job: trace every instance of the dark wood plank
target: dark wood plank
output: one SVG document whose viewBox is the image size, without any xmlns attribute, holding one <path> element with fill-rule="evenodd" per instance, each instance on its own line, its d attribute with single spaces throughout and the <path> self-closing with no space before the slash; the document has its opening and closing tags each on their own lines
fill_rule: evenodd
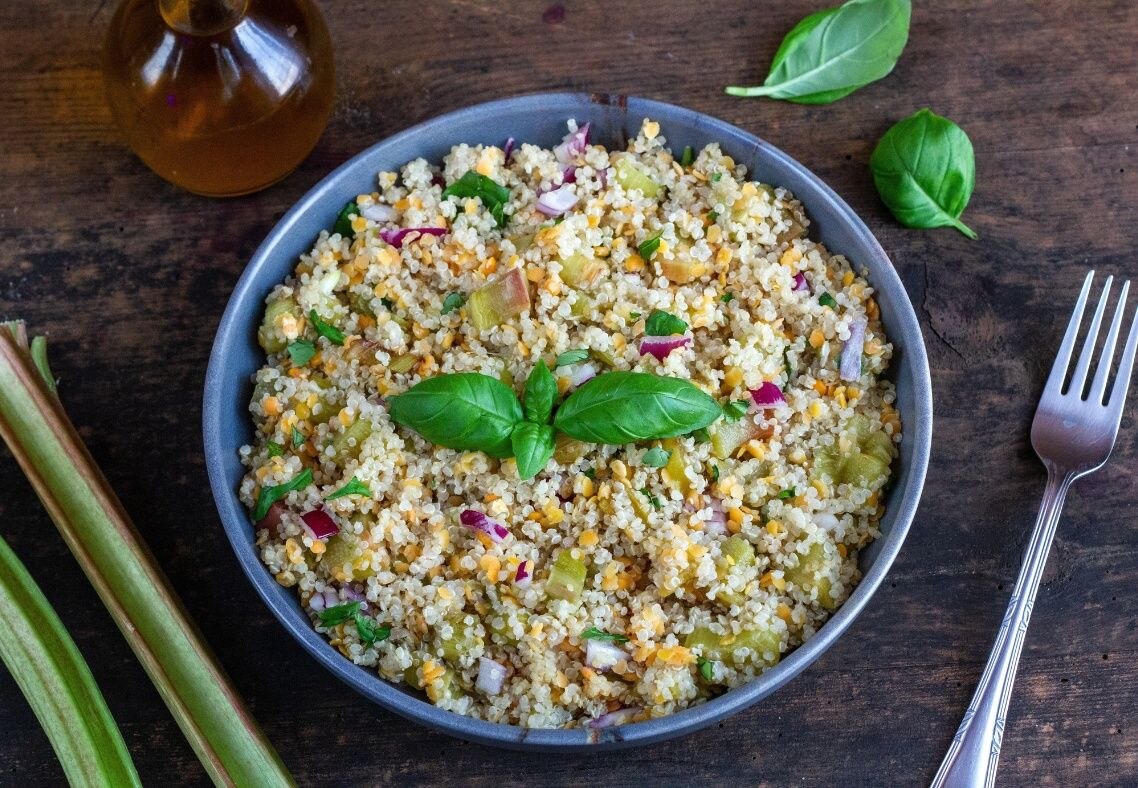
<svg viewBox="0 0 1138 788">
<path fill-rule="evenodd" d="M 831 106 L 813 107 L 726 98 L 724 84 L 760 80 L 781 37 L 816 1 L 566 5 L 562 22 L 542 21 L 549 3 L 466 0 L 426 3 L 331 0 L 322 4 L 338 51 L 337 103 L 330 126 L 310 158 L 286 181 L 258 195 L 219 203 L 183 193 L 154 177 L 123 147 L 103 103 L 98 46 L 114 4 L 49 1 L 0 7 L 0 235 L 8 243 L 0 268 L 0 316 L 19 315 L 52 338 L 54 362 L 72 417 L 242 693 L 302 784 L 707 783 L 906 785 L 926 783 L 955 729 L 999 621 L 1041 490 L 1042 472 L 1025 436 L 1075 286 L 1087 267 L 1138 276 L 1138 105 L 1133 100 L 1133 42 L 1138 34 L 1138 7 L 1127 0 L 1056 0 L 1011 6 L 994 0 L 918 3 L 909 44 L 894 75 Z M 668 744 L 595 756 L 535 756 L 495 751 L 422 730 L 364 701 L 319 669 L 271 619 L 240 574 L 216 520 L 200 455 L 199 401 L 206 356 L 221 309 L 247 258 L 281 213 L 326 172 L 378 138 L 445 111 L 489 98 L 550 88 L 635 93 L 704 110 L 756 132 L 817 171 L 865 217 L 895 261 L 920 315 L 933 368 L 937 416 L 933 461 L 922 509 L 889 580 L 844 639 L 782 692 L 721 725 Z M 1007 785 L 1126 784 L 1138 773 L 1138 605 L 1134 518 L 1138 492 L 1138 431 L 1131 415 L 1108 468 L 1080 484 L 1069 501 L 1026 647 L 1004 749 L 1000 780 Z M 5 450 L 0 452 L 0 529 L 42 583 L 92 666 L 147 783 L 205 785 L 198 763 Z M 979 182 L 966 218 L 982 237 L 974 243 L 951 231 L 909 231 L 893 223 L 873 190 L 866 166 L 876 139 L 891 123 L 926 104 L 960 122 L 976 145 Z M 62 785 L 62 771 L 11 678 L 0 671 L 0 784 Z"/>
</svg>

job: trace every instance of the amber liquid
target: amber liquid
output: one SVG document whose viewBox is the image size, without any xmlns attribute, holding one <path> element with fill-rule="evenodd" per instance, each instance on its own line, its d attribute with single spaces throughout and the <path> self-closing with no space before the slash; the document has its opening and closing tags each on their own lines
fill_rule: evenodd
<svg viewBox="0 0 1138 788">
<path fill-rule="evenodd" d="M 160 176 L 192 192 L 212 196 L 234 196 L 262 189 L 289 174 L 312 149 L 328 121 L 334 95 L 334 71 L 330 40 L 322 18 L 308 0 L 210 0 L 161 0 L 124 0 L 112 20 L 104 53 L 104 71 L 109 104 L 133 151 Z"/>
</svg>

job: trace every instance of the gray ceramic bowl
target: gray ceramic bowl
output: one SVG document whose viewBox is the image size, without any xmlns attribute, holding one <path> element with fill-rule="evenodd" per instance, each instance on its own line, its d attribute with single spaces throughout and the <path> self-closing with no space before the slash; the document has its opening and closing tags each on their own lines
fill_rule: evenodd
<svg viewBox="0 0 1138 788">
<path fill-rule="evenodd" d="M 841 636 L 877 589 L 898 552 L 918 506 L 930 450 L 932 422 L 931 383 L 919 324 L 902 284 L 883 249 L 849 206 L 807 169 L 767 143 L 734 126 L 691 110 L 644 99 L 565 93 L 524 96 L 487 103 L 450 113 L 395 135 L 363 151 L 320 182 L 284 216 L 257 251 L 237 285 L 219 325 L 206 376 L 203 419 L 206 463 L 219 514 L 242 568 L 275 616 L 316 660 L 362 694 L 394 712 L 439 731 L 482 743 L 528 750 L 566 750 L 630 746 L 662 740 L 703 728 L 766 697 L 801 672 Z M 420 156 L 438 162 L 454 143 L 500 144 L 508 137 L 549 147 L 561 141 L 567 118 L 592 122 L 592 139 L 612 146 L 635 134 L 645 116 L 658 120 L 673 150 L 715 142 L 762 181 L 787 187 L 803 202 L 812 220 L 811 236 L 868 270 L 895 353 L 890 373 L 896 383 L 905 436 L 879 539 L 860 556 L 863 579 L 852 595 L 816 635 L 759 678 L 718 698 L 667 717 L 593 732 L 585 730 L 532 730 L 473 719 L 433 707 L 421 694 L 383 680 L 374 671 L 351 664 L 314 631 L 293 590 L 280 587 L 259 560 L 248 515 L 236 493 L 243 472 L 236 450 L 252 438 L 247 406 L 252 389 L 250 378 L 265 360 L 255 338 L 266 294 L 289 274 L 300 254 L 309 250 L 319 231 L 332 225 L 341 206 L 355 194 L 373 191 L 376 175 Z"/>
</svg>

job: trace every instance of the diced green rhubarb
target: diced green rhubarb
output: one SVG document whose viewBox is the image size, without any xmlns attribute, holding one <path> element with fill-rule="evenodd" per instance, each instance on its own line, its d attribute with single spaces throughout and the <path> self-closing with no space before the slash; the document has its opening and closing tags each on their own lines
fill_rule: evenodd
<svg viewBox="0 0 1138 788">
<path fill-rule="evenodd" d="M 374 575 L 374 569 L 360 569 L 355 566 L 359 541 L 358 537 L 345 531 L 341 531 L 327 539 L 324 553 L 320 557 L 320 562 L 332 571 L 338 570 L 343 573 L 348 581 L 365 579 Z"/>
<path fill-rule="evenodd" d="M 377 315 L 372 307 L 372 295 L 364 292 L 353 292 L 350 298 L 351 306 L 354 311 L 374 318 Z"/>
<path fill-rule="evenodd" d="M 652 178 L 628 156 L 620 159 L 615 168 L 616 181 L 627 191 L 638 190 L 646 197 L 652 199 L 658 197 L 661 189 L 660 184 Z"/>
<path fill-rule="evenodd" d="M 577 253 L 561 261 L 560 279 L 575 289 L 583 289 L 589 287 L 598 279 L 605 269 L 605 264 L 594 258 Z"/>
<path fill-rule="evenodd" d="M 583 456 L 588 447 L 586 443 L 570 437 L 563 433 L 559 433 L 555 440 L 554 460 L 563 465 L 569 465 L 579 459 Z"/>
<path fill-rule="evenodd" d="M 445 622 L 451 626 L 451 634 L 439 637 L 439 646 L 444 658 L 449 664 L 458 665 L 464 655 L 474 650 L 480 650 L 483 646 L 483 641 L 477 630 L 477 624 L 469 624 L 465 623 L 466 615 L 460 612 L 446 617 Z"/>
<path fill-rule="evenodd" d="M 682 445 L 677 439 L 668 439 L 663 442 L 663 449 L 671 451 L 667 464 L 663 467 L 662 475 L 667 482 L 677 488 L 686 496 L 690 492 L 691 483 L 686 474 L 686 454 Z"/>
<path fill-rule="evenodd" d="M 784 578 L 797 586 L 806 593 L 810 594 L 816 591 L 819 603 L 826 609 L 833 609 L 836 604 L 831 592 L 831 582 L 827 572 L 830 563 L 826 560 L 824 544 L 819 541 L 811 545 L 806 554 L 798 554 L 798 564 L 784 571 Z"/>
<path fill-rule="evenodd" d="M 419 675 L 419 670 L 420 664 L 416 662 L 404 670 L 403 677 L 405 683 L 414 688 L 420 690 L 423 688 L 421 679 Z"/>
<path fill-rule="evenodd" d="M 342 467 L 347 464 L 347 460 L 359 457 L 363 442 L 372 435 L 372 426 L 370 421 L 366 419 L 358 419 L 333 437 L 332 446 L 335 453 L 334 458 L 337 464 Z"/>
<path fill-rule="evenodd" d="M 509 621 L 511 614 L 503 613 L 492 613 L 485 622 L 488 628 L 498 641 L 511 645 L 517 645 L 518 639 Z M 524 609 L 520 609 L 511 616 L 522 623 L 523 630 L 528 630 L 529 612 Z"/>
<path fill-rule="evenodd" d="M 500 325 L 507 320 L 528 311 L 530 307 L 530 296 L 524 273 L 519 269 L 515 268 L 473 292 L 468 299 L 468 312 L 472 322 L 477 329 L 484 330 Z"/>
<path fill-rule="evenodd" d="M 690 243 L 681 239 L 677 243 L 673 250 L 671 258 L 661 259 L 660 264 L 663 275 L 672 282 L 679 284 L 689 283 L 706 273 L 708 267 L 703 263 L 691 257 L 690 252 Z"/>
<path fill-rule="evenodd" d="M 446 668 L 441 676 L 428 684 L 424 687 L 429 699 L 434 703 L 444 699 L 454 699 L 462 696 L 463 692 L 455 671 L 450 668 Z"/>
<path fill-rule="evenodd" d="M 725 540 L 721 548 L 724 556 L 730 558 L 732 562 L 731 566 L 749 566 L 754 564 L 756 555 L 753 545 L 743 536 L 736 534 Z"/>
<path fill-rule="evenodd" d="M 284 334 L 282 328 L 282 321 L 287 317 L 297 318 L 298 310 L 296 302 L 291 298 L 286 297 L 272 300 L 266 306 L 262 323 L 258 330 L 258 342 L 267 353 L 278 353 L 285 350 L 290 341 Z"/>
<path fill-rule="evenodd" d="M 703 658 L 721 661 L 737 667 L 750 663 L 772 666 L 779 661 L 782 641 L 781 635 L 777 632 L 766 628 L 757 628 L 745 629 L 737 635 L 720 636 L 706 627 L 698 627 L 685 637 L 685 646 L 692 649 L 697 649 Z M 746 648 L 753 653 L 745 658 L 735 656 L 737 651 Z"/>
<path fill-rule="evenodd" d="M 408 353 L 394 356 L 388 366 L 388 369 L 392 372 L 399 374 L 407 373 L 413 368 L 418 358 L 413 354 Z"/>
<path fill-rule="evenodd" d="M 573 317 L 584 318 L 592 316 L 594 312 L 595 306 L 593 302 L 589 297 L 582 293 L 577 293 L 574 301 L 570 308 L 570 313 Z"/>
<path fill-rule="evenodd" d="M 545 585 L 546 593 L 550 596 L 569 601 L 576 601 L 583 589 L 587 571 L 585 563 L 572 555 L 572 550 L 564 549 L 560 553 L 551 568 L 550 573 Z"/>
<path fill-rule="evenodd" d="M 589 349 L 588 353 L 589 358 L 602 364 L 607 367 L 611 368 L 615 366 L 616 361 L 612 355 L 606 351 L 594 349 Z"/>
<path fill-rule="evenodd" d="M 750 414 L 733 421 L 723 418 L 707 428 L 710 437 L 713 456 L 723 460 L 729 457 L 740 447 L 750 440 L 760 437 L 765 434 L 763 428 L 756 424 Z"/>
<path fill-rule="evenodd" d="M 827 475 L 833 483 L 871 484 L 888 473 L 894 450 L 892 439 L 882 428 L 860 413 L 849 420 L 844 437 L 850 448 L 848 454 L 841 454 L 840 442 L 815 450 L 811 475 L 818 480 Z"/>
</svg>

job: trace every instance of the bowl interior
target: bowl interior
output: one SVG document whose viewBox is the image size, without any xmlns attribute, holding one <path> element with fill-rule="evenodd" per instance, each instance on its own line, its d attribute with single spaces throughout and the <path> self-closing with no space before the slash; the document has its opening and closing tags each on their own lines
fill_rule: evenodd
<svg viewBox="0 0 1138 788">
<path fill-rule="evenodd" d="M 648 100 L 593 94 L 543 94 L 506 99 L 460 110 L 404 131 L 360 153 L 319 183 L 281 219 L 255 254 L 238 283 L 221 320 L 206 376 L 203 417 L 207 470 L 222 522 L 244 571 L 275 615 L 312 656 L 364 695 L 408 718 L 463 738 L 496 745 L 532 749 L 567 749 L 626 746 L 664 739 L 703 727 L 768 695 L 803 670 L 838 638 L 873 594 L 900 547 L 917 506 L 929 456 L 932 420 L 931 385 L 920 329 L 910 301 L 886 254 L 855 213 L 812 173 L 780 151 L 741 129 L 694 111 Z M 563 138 L 566 118 L 592 123 L 591 139 L 611 146 L 621 146 L 647 116 L 656 119 L 673 150 L 716 142 L 757 179 L 789 188 L 803 203 L 811 220 L 810 236 L 846 256 L 858 268 L 867 268 L 895 354 L 889 374 L 896 384 L 904 435 L 879 539 L 859 556 L 864 578 L 846 602 L 815 636 L 757 679 L 718 698 L 664 718 L 593 732 L 585 730 L 532 730 L 477 720 L 438 709 L 416 693 L 391 683 L 343 658 L 313 629 L 293 590 L 279 586 L 260 562 L 248 516 L 236 493 L 243 471 L 236 450 L 253 439 L 247 408 L 254 374 L 265 360 L 255 337 L 267 293 L 290 273 L 299 255 L 309 250 L 320 230 L 331 226 L 344 203 L 359 193 L 373 192 L 378 171 L 395 169 L 418 156 L 436 163 L 457 143 L 502 145 L 507 137 L 551 148 Z"/>
</svg>

